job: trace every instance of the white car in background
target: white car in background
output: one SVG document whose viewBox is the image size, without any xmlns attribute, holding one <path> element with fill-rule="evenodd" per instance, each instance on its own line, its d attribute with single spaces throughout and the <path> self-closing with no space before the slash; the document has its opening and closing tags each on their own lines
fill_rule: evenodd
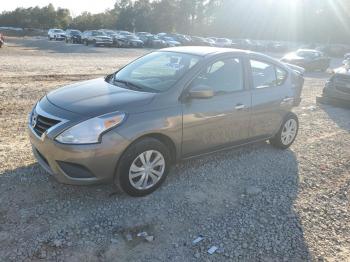
<svg viewBox="0 0 350 262">
<path fill-rule="evenodd" d="M 49 29 L 48 34 L 48 39 L 51 40 L 65 40 L 66 35 L 65 31 L 64 31 L 61 29 Z"/>
<path fill-rule="evenodd" d="M 219 47 L 223 47 L 228 48 L 232 46 L 232 41 L 230 39 L 224 38 L 217 38 L 216 41 L 216 46 Z"/>
</svg>

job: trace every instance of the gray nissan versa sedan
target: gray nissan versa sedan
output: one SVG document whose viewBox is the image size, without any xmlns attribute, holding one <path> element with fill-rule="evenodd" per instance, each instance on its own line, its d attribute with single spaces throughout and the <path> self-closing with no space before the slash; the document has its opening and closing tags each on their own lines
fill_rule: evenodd
<svg viewBox="0 0 350 262">
<path fill-rule="evenodd" d="M 34 154 L 40 164 L 60 182 L 83 185 L 106 181 L 112 181 L 122 190 L 132 196 L 142 196 L 153 192 L 165 179 L 171 165 L 177 161 L 199 155 L 262 140 L 269 140 L 272 145 L 284 149 L 292 144 L 298 132 L 298 118 L 290 109 L 300 103 L 300 95 L 304 80 L 302 74 L 296 69 L 264 55 L 247 51 L 209 47 L 177 47 L 165 49 L 148 54 L 132 62 L 116 72 L 106 77 L 74 84 L 52 91 L 38 102 L 30 114 L 29 123 L 29 132 Z"/>
</svg>

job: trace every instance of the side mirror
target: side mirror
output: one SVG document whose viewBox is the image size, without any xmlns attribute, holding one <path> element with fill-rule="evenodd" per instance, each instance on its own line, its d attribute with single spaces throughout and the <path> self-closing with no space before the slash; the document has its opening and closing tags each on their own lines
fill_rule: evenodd
<svg viewBox="0 0 350 262">
<path fill-rule="evenodd" d="M 214 96 L 214 92 L 209 86 L 203 85 L 199 85 L 192 87 L 189 91 L 189 97 L 195 99 L 206 99 L 211 98 Z"/>
</svg>

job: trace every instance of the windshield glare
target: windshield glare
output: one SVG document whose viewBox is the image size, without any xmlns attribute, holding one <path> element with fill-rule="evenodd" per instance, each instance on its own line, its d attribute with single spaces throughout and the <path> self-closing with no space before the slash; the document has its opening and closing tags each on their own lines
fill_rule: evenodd
<svg viewBox="0 0 350 262">
<path fill-rule="evenodd" d="M 173 52 L 153 52 L 131 63 L 116 73 L 113 80 L 115 84 L 119 86 L 118 81 L 121 82 L 130 83 L 131 85 L 139 87 L 139 91 L 154 92 L 162 92 L 167 90 L 173 86 L 187 71 L 197 64 L 201 57 L 188 54 Z"/>
</svg>

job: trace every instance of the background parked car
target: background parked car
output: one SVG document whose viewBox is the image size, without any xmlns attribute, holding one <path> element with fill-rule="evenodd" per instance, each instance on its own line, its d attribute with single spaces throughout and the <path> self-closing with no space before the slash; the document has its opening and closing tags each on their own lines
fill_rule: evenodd
<svg viewBox="0 0 350 262">
<path fill-rule="evenodd" d="M 128 46 L 128 47 L 132 47 L 141 48 L 144 46 L 144 42 L 141 40 L 140 39 L 140 38 L 133 34 L 129 35 L 125 35 L 126 42 Z"/>
<path fill-rule="evenodd" d="M 110 30 L 102 30 L 110 37 L 111 37 L 113 43 L 112 44 L 113 47 L 119 47 L 117 48 L 124 47 L 128 47 L 128 45 L 127 38 L 125 36 L 121 35 L 116 31 Z"/>
<path fill-rule="evenodd" d="M 161 40 L 165 41 L 167 47 L 176 47 L 181 45 L 181 43 L 175 40 L 171 37 L 170 37 L 165 34 L 164 36 L 164 33 L 161 33 L 157 35 Z"/>
<path fill-rule="evenodd" d="M 0 34 L 0 48 L 1 48 L 5 41 L 4 36 L 1 32 Z"/>
<path fill-rule="evenodd" d="M 127 36 L 132 35 L 134 34 L 128 31 L 116 31 L 116 33 L 120 34 L 118 35 Z"/>
<path fill-rule="evenodd" d="M 149 39 L 150 41 L 150 38 L 154 35 L 148 32 L 137 32 L 135 35 L 142 41 L 144 42 L 144 46 L 150 46 Z"/>
<path fill-rule="evenodd" d="M 102 31 L 94 30 L 90 30 L 92 31 L 84 31 L 83 35 L 82 36 L 82 40 L 85 45 L 93 44 L 95 46 L 102 46 L 100 45 L 107 46 L 111 46 L 113 45 L 113 41 L 111 37 L 110 37 Z"/>
<path fill-rule="evenodd" d="M 65 39 L 66 43 L 74 43 L 81 44 L 82 42 L 82 35 L 81 31 L 78 30 L 68 29 L 66 31 Z"/>
<path fill-rule="evenodd" d="M 346 53 L 350 52 L 350 47 L 349 45 L 333 44 L 329 44 L 331 45 L 326 45 L 322 51 L 326 53 L 326 54 L 330 56 L 341 57 Z"/>
<path fill-rule="evenodd" d="M 150 37 L 149 36 L 148 41 L 149 47 L 156 48 L 162 48 L 167 47 L 167 45 L 166 41 L 165 41 L 161 39 L 158 36 L 154 35 Z"/>
<path fill-rule="evenodd" d="M 66 33 L 61 29 L 49 29 L 48 34 L 48 39 L 51 40 L 65 40 Z"/>
<path fill-rule="evenodd" d="M 316 50 L 308 49 L 300 49 L 295 52 L 290 53 L 284 56 L 281 60 L 281 61 L 299 66 L 309 71 L 323 71 L 327 70 L 330 64 L 330 58 L 326 56 L 321 52 Z"/>
<path fill-rule="evenodd" d="M 343 60 L 343 66 L 338 68 L 334 69 L 334 75 L 327 81 L 323 90 L 322 97 L 317 97 L 317 101 L 322 103 L 329 103 L 341 105 L 345 105 L 350 108 L 350 58 Z"/>
<path fill-rule="evenodd" d="M 211 38 L 205 38 L 208 43 L 212 46 L 216 46 L 216 44 L 215 40 L 214 40 Z"/>
<path fill-rule="evenodd" d="M 191 44 L 197 46 L 213 46 L 216 44 L 211 42 L 213 41 L 208 41 L 208 40 L 202 37 L 195 36 L 191 36 Z"/>
<path fill-rule="evenodd" d="M 232 40 L 225 38 L 217 38 L 216 40 L 216 44 L 214 44 L 218 47 L 224 47 L 228 48 L 232 46 Z"/>
<path fill-rule="evenodd" d="M 169 34 L 166 36 L 173 38 L 173 40 L 177 41 L 178 42 L 182 45 L 192 45 L 192 37 L 185 35 L 173 33 L 174 34 Z"/>
</svg>

